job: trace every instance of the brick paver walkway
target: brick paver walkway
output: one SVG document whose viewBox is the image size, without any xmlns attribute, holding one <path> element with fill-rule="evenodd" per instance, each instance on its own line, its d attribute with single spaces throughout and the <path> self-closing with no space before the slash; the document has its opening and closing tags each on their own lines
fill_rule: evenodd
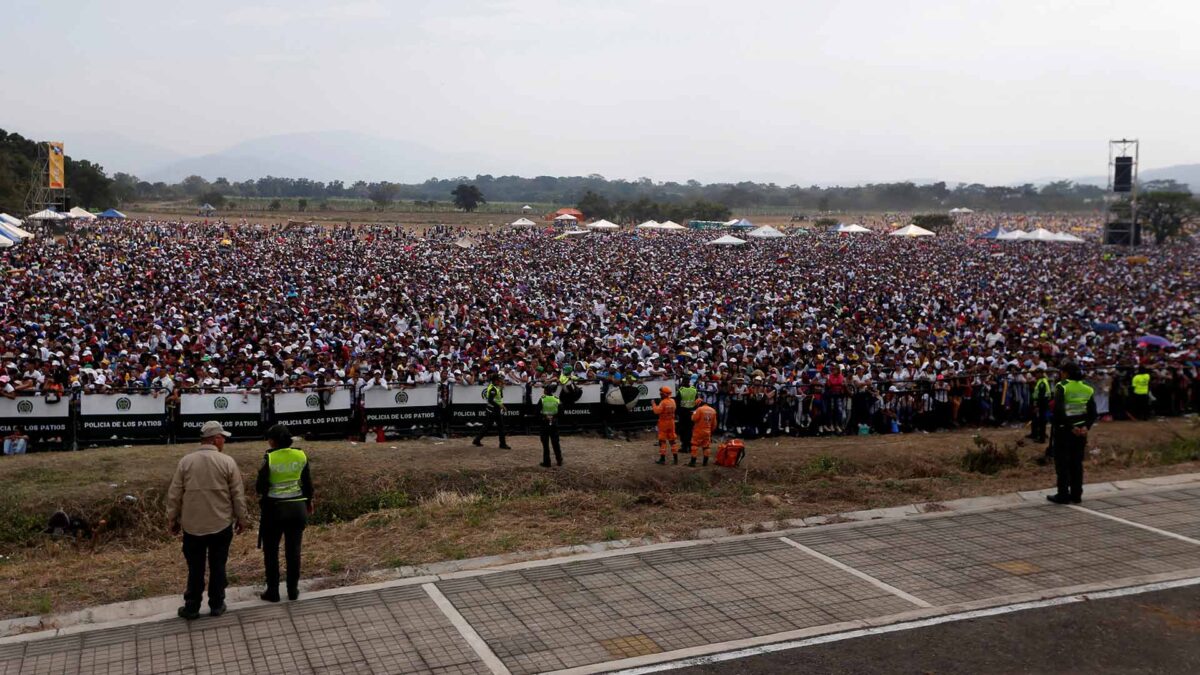
<svg viewBox="0 0 1200 675">
<path fill-rule="evenodd" d="M 1088 500 L 1081 508 L 1033 505 L 981 512 L 922 516 L 895 520 L 801 529 L 706 543 L 607 554 L 558 563 L 535 563 L 455 576 L 427 584 L 399 584 L 380 590 L 355 591 L 233 611 L 217 619 L 159 621 L 24 641 L 0 640 L 0 675 L 319 673 L 531 673 L 625 665 L 640 656 L 667 660 L 692 649 L 775 636 L 791 632 L 917 612 L 937 613 L 958 602 L 1001 604 L 1034 593 L 1053 596 L 1084 585 L 1132 585 L 1159 573 L 1200 573 L 1200 515 L 1200 489 L 1185 488 Z"/>
</svg>

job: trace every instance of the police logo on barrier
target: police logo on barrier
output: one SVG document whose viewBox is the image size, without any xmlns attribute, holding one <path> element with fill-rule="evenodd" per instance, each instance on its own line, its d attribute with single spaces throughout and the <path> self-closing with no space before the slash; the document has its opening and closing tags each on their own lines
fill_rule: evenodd
<svg viewBox="0 0 1200 675">
<path fill-rule="evenodd" d="M 638 384 L 638 392 L 639 396 L 649 396 L 649 390 L 645 384 Z"/>
<path fill-rule="evenodd" d="M 23 400 L 18 402 L 17 407 L 17 412 L 20 414 L 29 414 L 33 412 L 33 404 L 31 401 Z"/>
<path fill-rule="evenodd" d="M 317 394 L 312 394 L 307 396 L 305 402 L 306 406 L 310 408 L 318 408 L 320 405 L 320 398 Z"/>
<path fill-rule="evenodd" d="M 407 403 L 409 399 L 408 395 L 405 391 L 401 390 L 396 393 L 394 397 L 395 403 L 403 405 Z"/>
<path fill-rule="evenodd" d="M 125 411 L 129 410 L 132 406 L 131 401 L 128 397 L 121 397 L 116 400 L 115 405 L 117 409 L 121 411 Z"/>
<path fill-rule="evenodd" d="M 219 410 L 226 410 L 229 406 L 229 401 L 227 397 L 221 396 L 214 399 L 214 409 Z"/>
</svg>

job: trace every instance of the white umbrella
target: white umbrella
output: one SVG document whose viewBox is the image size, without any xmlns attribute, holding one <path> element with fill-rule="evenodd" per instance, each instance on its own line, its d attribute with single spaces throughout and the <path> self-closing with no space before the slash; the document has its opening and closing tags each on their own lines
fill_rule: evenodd
<svg viewBox="0 0 1200 675">
<path fill-rule="evenodd" d="M 768 225 L 764 225 L 746 234 L 749 237 L 764 239 L 774 239 L 787 237 L 785 234 L 772 226 Z"/>
<path fill-rule="evenodd" d="M 66 220 L 68 218 L 60 213 L 47 209 L 45 209 L 27 217 L 27 220 L 56 221 Z"/>
<path fill-rule="evenodd" d="M 868 233 L 872 231 L 858 224 L 851 224 L 849 225 L 842 225 L 835 231 L 839 233 Z"/>
<path fill-rule="evenodd" d="M 743 245 L 747 243 L 746 241 L 730 235 L 725 235 L 717 239 L 706 243 L 708 245 L 725 245 L 734 246 Z"/>
<path fill-rule="evenodd" d="M 662 226 L 656 221 L 652 220 L 648 220 L 636 226 L 637 229 L 658 229 Z"/>
<path fill-rule="evenodd" d="M 909 225 L 904 227 L 890 233 L 890 236 L 915 237 L 935 236 L 935 233 L 924 228 L 919 227 L 914 224 Z"/>
<path fill-rule="evenodd" d="M 528 227 L 536 225 L 535 222 L 526 218 L 523 217 L 509 224 L 512 226 L 515 227 Z"/>
<path fill-rule="evenodd" d="M 589 229 L 598 230 L 615 230 L 619 229 L 619 225 L 616 224 L 603 219 L 586 225 Z"/>
</svg>

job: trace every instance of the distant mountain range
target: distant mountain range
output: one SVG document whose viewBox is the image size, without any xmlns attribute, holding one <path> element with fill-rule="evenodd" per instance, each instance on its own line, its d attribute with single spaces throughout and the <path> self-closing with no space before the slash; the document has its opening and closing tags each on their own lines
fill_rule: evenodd
<svg viewBox="0 0 1200 675">
<path fill-rule="evenodd" d="M 200 175 L 211 181 L 223 176 L 232 182 L 268 176 L 302 178 L 320 181 L 342 180 L 348 184 L 358 180 L 419 183 L 433 177 L 445 178 L 490 173 L 500 175 L 536 175 L 545 169 L 526 165 L 522 160 L 501 160 L 469 153 L 445 153 L 419 144 L 350 131 L 324 131 L 275 135 L 249 140 L 212 154 L 191 157 L 160 147 L 112 134 L 90 133 L 67 137 L 69 155 L 99 162 L 111 176 L 117 170 L 134 174 L 143 180 L 177 182 L 190 175 Z M 1141 170 L 1140 181 L 1172 179 L 1190 186 L 1193 192 L 1200 193 L 1200 163 Z M 1077 183 L 1105 186 L 1108 179 L 1102 175 L 1070 178 Z M 748 176 L 740 180 L 774 181 L 783 185 L 791 182 L 782 176 Z M 921 185 L 943 180 L 952 185 L 958 181 L 930 178 L 912 181 Z M 1030 182 L 1040 185 L 1060 178 L 1044 177 Z M 836 184 L 819 182 L 824 187 Z M 845 187 L 854 182 L 840 182 Z"/>
</svg>

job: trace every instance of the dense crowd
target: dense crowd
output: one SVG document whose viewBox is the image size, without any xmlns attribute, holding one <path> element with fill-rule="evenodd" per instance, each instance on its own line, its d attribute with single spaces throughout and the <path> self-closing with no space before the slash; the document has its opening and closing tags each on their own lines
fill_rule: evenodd
<svg viewBox="0 0 1200 675">
<path fill-rule="evenodd" d="M 181 222 L 77 223 L 59 238 L 45 236 L 0 254 L 8 275 L 0 294 L 0 393 L 138 390 L 158 393 L 190 388 L 212 391 L 483 382 L 494 372 L 513 383 L 535 382 L 567 373 L 578 379 L 614 381 L 620 377 L 698 379 L 700 390 L 749 401 L 791 393 L 870 394 L 881 401 L 923 381 L 932 395 L 1032 379 L 1037 368 L 1076 358 L 1093 377 L 1112 377 L 1117 368 L 1144 365 L 1162 377 L 1194 383 L 1200 343 L 1200 282 L 1195 241 L 1142 251 L 1148 259 L 1140 265 L 1097 245 L 987 241 L 974 236 L 1005 217 L 977 213 L 957 232 L 920 240 L 868 235 L 809 234 L 730 248 L 704 245 L 713 232 L 644 235 L 633 230 L 558 240 L 541 229 L 472 231 L 443 227 L 419 232 L 387 226 L 330 227 Z M 1139 348 L 1137 336 L 1160 335 L 1175 346 Z"/>
</svg>

